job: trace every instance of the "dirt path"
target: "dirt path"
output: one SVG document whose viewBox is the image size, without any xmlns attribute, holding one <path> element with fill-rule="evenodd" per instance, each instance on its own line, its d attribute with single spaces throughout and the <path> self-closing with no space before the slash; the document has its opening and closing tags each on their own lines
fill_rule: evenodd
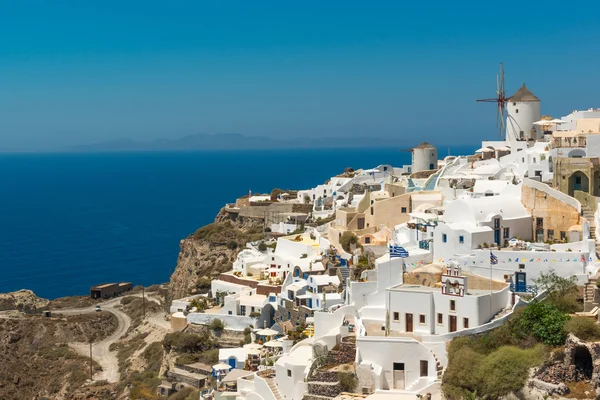
<svg viewBox="0 0 600 400">
<path fill-rule="evenodd" d="M 118 364 L 118 360 L 115 353 L 109 350 L 110 346 L 124 336 L 131 326 L 131 319 L 125 312 L 115 307 L 120 305 L 122 297 L 120 297 L 100 303 L 100 306 L 103 311 L 112 313 L 118 318 L 118 326 L 113 334 L 99 342 L 92 344 L 92 357 L 103 369 L 94 375 L 94 380 L 106 380 L 111 383 L 118 382 L 120 377 Z M 95 304 L 94 306 L 72 309 L 64 309 L 53 311 L 53 313 L 71 315 L 91 313 L 96 312 Z M 68 345 L 81 354 L 89 357 L 90 350 L 89 343 L 76 342 Z M 170 323 L 157 317 L 153 317 L 148 320 L 153 324 L 165 329 L 170 329 Z M 130 296 L 141 297 L 141 294 L 134 294 Z M 151 301 L 157 301 L 154 299 L 147 299 Z"/>
</svg>

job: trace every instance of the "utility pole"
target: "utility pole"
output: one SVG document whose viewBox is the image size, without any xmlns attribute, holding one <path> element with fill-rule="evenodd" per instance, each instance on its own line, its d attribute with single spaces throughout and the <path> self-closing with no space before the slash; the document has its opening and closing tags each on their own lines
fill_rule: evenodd
<svg viewBox="0 0 600 400">
<path fill-rule="evenodd" d="M 142 286 L 142 301 L 143 315 L 143 319 L 145 319 L 145 289 L 143 285 Z"/>
<path fill-rule="evenodd" d="M 90 380 L 93 381 L 93 366 L 92 349 L 92 339 L 90 339 L 90 374 Z"/>
</svg>

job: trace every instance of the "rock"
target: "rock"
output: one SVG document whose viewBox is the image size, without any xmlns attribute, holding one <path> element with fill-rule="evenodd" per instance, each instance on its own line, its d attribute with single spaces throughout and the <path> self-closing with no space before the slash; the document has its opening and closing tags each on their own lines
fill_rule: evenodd
<svg viewBox="0 0 600 400">
<path fill-rule="evenodd" d="M 19 290 L 19 291 L 2 294 L 0 294 L 0 311 L 4 311 L 15 310 L 27 313 L 37 313 L 48 308 L 49 300 L 37 297 L 31 290 Z"/>
<path fill-rule="evenodd" d="M 239 251 L 245 247 L 249 232 L 262 231 L 263 223 L 261 219 L 238 217 L 234 220 L 230 219 L 228 214 L 222 209 L 217 215 L 213 224 L 201 228 L 198 232 L 211 227 L 218 228 L 218 237 L 212 234 L 206 236 L 193 234 L 180 242 L 180 250 L 176 267 L 170 279 L 169 290 L 170 300 L 184 297 L 198 292 L 196 285 L 199 278 L 204 276 L 217 277 L 220 273 L 228 271 L 232 268 L 232 264 Z M 236 247 L 231 245 L 236 242 Z"/>
</svg>

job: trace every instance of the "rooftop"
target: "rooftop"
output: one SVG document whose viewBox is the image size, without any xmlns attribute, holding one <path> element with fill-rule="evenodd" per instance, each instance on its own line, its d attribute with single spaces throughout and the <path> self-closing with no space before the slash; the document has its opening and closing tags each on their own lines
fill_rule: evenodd
<svg viewBox="0 0 600 400">
<path fill-rule="evenodd" d="M 526 87 L 525 83 L 523 83 L 522 87 L 517 90 L 514 95 L 509 98 L 509 101 L 514 102 L 540 102 L 540 99 L 536 96 Z"/>
</svg>

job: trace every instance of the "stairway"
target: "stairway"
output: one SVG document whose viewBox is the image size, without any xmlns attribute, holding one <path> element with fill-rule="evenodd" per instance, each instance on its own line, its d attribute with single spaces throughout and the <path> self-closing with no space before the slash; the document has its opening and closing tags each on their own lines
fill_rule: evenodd
<svg viewBox="0 0 600 400">
<path fill-rule="evenodd" d="M 348 280 L 350 275 L 350 269 L 346 266 L 341 266 L 340 269 L 340 273 L 342 277 L 343 290 L 344 289 L 348 288 L 347 287 Z"/>
<path fill-rule="evenodd" d="M 589 282 L 585 284 L 584 289 L 584 312 L 589 312 L 595 307 L 599 305 L 598 303 L 594 302 L 595 298 L 595 291 L 597 287 L 598 276 L 590 277 Z"/>
<path fill-rule="evenodd" d="M 275 398 L 275 399 L 280 400 L 282 399 L 282 397 L 280 393 L 274 378 L 264 378 L 268 385 Z"/>
<path fill-rule="evenodd" d="M 423 189 L 425 191 L 432 191 L 436 188 L 435 187 L 439 173 L 440 172 L 437 173 L 432 175 L 427 181 Z"/>
<path fill-rule="evenodd" d="M 589 222 L 590 226 L 590 237 L 596 241 L 595 227 L 596 229 L 595 223 L 594 212 L 587 206 L 582 205 L 581 209 L 582 213 L 582 217 L 586 219 Z"/>
</svg>

